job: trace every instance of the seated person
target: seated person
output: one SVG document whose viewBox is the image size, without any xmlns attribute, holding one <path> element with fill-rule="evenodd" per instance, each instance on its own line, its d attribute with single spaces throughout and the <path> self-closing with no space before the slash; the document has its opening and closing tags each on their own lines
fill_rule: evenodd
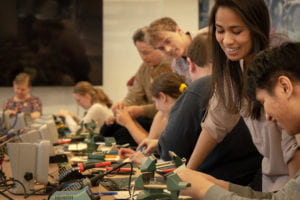
<svg viewBox="0 0 300 200">
<path fill-rule="evenodd" d="M 184 78 L 172 72 L 167 72 L 162 74 L 157 78 L 153 82 L 151 86 L 151 92 L 153 100 L 155 103 L 156 109 L 160 111 L 164 116 L 166 118 L 168 118 L 170 110 L 175 103 L 177 98 L 180 96 L 186 86 L 184 83 Z M 132 136 L 138 144 L 147 137 L 148 133 L 130 116 L 126 108 L 121 108 L 117 110 L 116 119 L 118 123 L 127 128 Z"/>
<path fill-rule="evenodd" d="M 67 110 L 62 110 L 56 115 L 65 117 L 66 123 L 73 134 L 80 128 L 79 122 L 88 123 L 94 120 L 96 124 L 95 132 L 98 133 L 100 129 L 106 120 L 113 115 L 112 111 L 110 110 L 110 106 L 112 105 L 111 101 L 108 96 L 104 93 L 102 89 L 98 88 L 94 88 L 89 82 L 85 81 L 79 81 L 75 86 L 73 90 L 73 96 L 78 105 L 87 111 L 83 118 L 81 119 L 77 116 Z"/>
<path fill-rule="evenodd" d="M 164 160 L 170 160 L 169 151 L 172 151 L 180 157 L 189 160 L 201 131 L 200 123 L 205 113 L 209 95 L 210 78 L 211 70 L 210 44 L 206 35 L 198 34 L 192 41 L 187 52 L 187 59 L 189 63 L 189 71 L 192 82 L 182 95 L 178 99 L 172 109 L 169 116 L 167 125 L 159 139 L 146 139 L 138 146 L 145 146 L 144 153 L 149 154 L 156 146 L 160 157 Z M 240 184 L 247 185 L 253 181 L 252 179 L 260 167 L 261 157 L 253 144 L 248 130 L 242 119 L 238 124 L 207 158 L 203 164 L 198 167 L 198 170 L 220 178 Z M 122 157 L 130 156 L 133 151 L 122 149 L 120 152 Z M 135 154 L 132 159 L 138 163 L 140 163 L 141 154 Z M 254 183 L 256 187 L 260 188 L 260 183 Z"/>
<path fill-rule="evenodd" d="M 155 77 L 165 72 L 171 71 L 171 59 L 163 55 L 163 53 L 159 50 L 155 49 L 150 45 L 146 43 L 145 36 L 147 27 L 138 29 L 133 36 L 133 40 L 134 44 L 138 51 L 143 62 L 135 75 L 135 79 L 133 85 L 123 100 L 115 103 L 112 106 L 112 110 L 116 115 L 116 111 L 125 107 L 129 113 L 131 117 L 137 119 L 138 123 L 147 131 L 149 131 L 153 118 L 157 111 L 155 108 L 150 91 L 151 83 Z M 130 143 L 131 146 L 136 146 L 137 144 L 125 128 L 111 122 L 115 121 L 110 119 L 108 123 L 101 130 L 101 134 L 105 136 L 111 136 L 115 137 L 118 144 Z"/>
<path fill-rule="evenodd" d="M 266 49 L 259 53 L 254 59 L 248 68 L 246 78 L 245 91 L 247 92 L 248 98 L 251 104 L 257 104 L 258 101 L 262 106 L 265 112 L 265 116 L 267 120 L 275 122 L 292 136 L 294 136 L 300 133 L 300 83 L 300 71 L 299 67 L 300 57 L 300 42 L 295 43 L 287 43 L 273 49 Z M 247 187 L 244 187 L 227 182 L 202 173 L 185 168 L 184 169 L 176 171 L 183 181 L 191 183 L 191 187 L 182 193 L 190 195 L 194 199 L 217 200 L 225 200 L 233 199 L 237 200 L 256 199 L 273 199 L 284 200 L 282 199 L 296 200 L 300 199 L 300 173 L 299 168 L 294 179 L 289 180 L 278 192 L 256 192 Z"/>
<path fill-rule="evenodd" d="M 30 92 L 32 88 L 30 75 L 26 73 L 19 73 L 15 78 L 13 82 L 13 85 L 15 96 L 8 99 L 5 105 L 6 112 L 8 112 L 10 116 L 14 116 L 17 112 L 21 112 L 25 114 L 25 116 L 29 116 L 29 118 L 33 120 L 38 118 L 41 116 L 42 112 L 42 105 L 41 100 L 37 97 L 30 94 Z"/>
</svg>

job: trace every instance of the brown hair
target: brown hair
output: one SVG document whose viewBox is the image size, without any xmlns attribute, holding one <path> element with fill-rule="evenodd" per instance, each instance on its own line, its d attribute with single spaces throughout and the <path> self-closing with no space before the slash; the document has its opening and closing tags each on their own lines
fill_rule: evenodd
<svg viewBox="0 0 300 200">
<path fill-rule="evenodd" d="M 187 51 L 187 57 L 188 57 L 200 67 L 207 65 L 210 61 L 211 63 L 211 42 L 208 37 L 208 34 L 206 33 L 201 33 L 194 37 Z"/>
<path fill-rule="evenodd" d="M 184 77 L 177 74 L 178 73 L 171 72 L 167 72 L 162 74 L 154 80 L 151 86 L 151 92 L 152 96 L 157 98 L 159 97 L 159 93 L 162 92 L 171 97 L 175 99 L 177 99 L 181 94 L 180 88 L 181 84 L 185 84 L 185 79 Z"/>
<path fill-rule="evenodd" d="M 92 84 L 86 81 L 79 81 L 75 86 L 73 90 L 73 93 L 78 94 L 83 96 L 87 94 L 91 95 L 92 99 L 92 103 L 100 103 L 104 104 L 108 107 L 111 107 L 112 103 L 112 102 L 102 89 L 98 88 L 94 88 Z"/>
<path fill-rule="evenodd" d="M 160 34 L 158 34 L 162 31 L 168 31 L 175 32 L 177 27 L 179 26 L 177 24 L 172 18 L 168 17 L 162 17 L 164 18 L 160 18 L 152 22 L 149 26 L 147 30 L 147 34 L 146 39 L 148 43 L 152 45 L 157 41 L 161 40 L 162 39 Z"/>
<path fill-rule="evenodd" d="M 13 82 L 13 84 L 18 84 L 16 85 L 23 84 L 27 83 L 28 87 L 32 87 L 31 80 L 31 78 L 29 74 L 27 73 L 21 72 L 23 73 L 19 73 L 15 78 Z"/>
<path fill-rule="evenodd" d="M 147 27 L 142 27 L 144 28 L 140 28 L 136 30 L 132 37 L 134 44 L 139 41 L 140 42 L 146 42 L 145 36 L 147 31 Z"/>
</svg>

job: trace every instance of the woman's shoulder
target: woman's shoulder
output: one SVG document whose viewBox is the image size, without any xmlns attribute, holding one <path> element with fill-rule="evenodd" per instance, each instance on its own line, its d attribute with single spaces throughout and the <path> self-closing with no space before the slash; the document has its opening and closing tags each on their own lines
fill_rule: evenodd
<svg viewBox="0 0 300 200">
<path fill-rule="evenodd" d="M 97 110 L 106 110 L 104 111 L 109 110 L 110 112 L 110 108 L 107 107 L 107 106 L 100 103 L 94 103 L 90 108 L 90 109 Z"/>
<path fill-rule="evenodd" d="M 94 103 L 90 108 L 88 111 L 90 113 L 98 113 L 98 114 L 100 113 L 113 116 L 113 114 L 111 110 L 111 109 L 104 105 L 99 103 Z"/>
</svg>

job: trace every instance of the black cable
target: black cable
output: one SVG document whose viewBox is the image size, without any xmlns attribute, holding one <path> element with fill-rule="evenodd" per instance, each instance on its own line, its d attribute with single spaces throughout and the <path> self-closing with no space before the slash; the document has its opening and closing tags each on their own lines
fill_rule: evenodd
<svg viewBox="0 0 300 200">
<path fill-rule="evenodd" d="M 131 195 L 130 187 L 131 185 L 131 181 L 133 173 L 133 164 L 130 162 L 126 162 L 124 163 L 123 163 L 115 167 L 114 167 L 103 174 L 98 175 L 93 177 L 93 178 L 90 179 L 92 186 L 96 186 L 99 180 L 103 178 L 105 176 L 126 165 L 129 164 L 130 164 L 131 168 L 131 172 L 129 178 L 128 186 L 129 190 L 128 190 L 130 197 Z"/>
<path fill-rule="evenodd" d="M 6 181 L 11 181 L 14 183 L 10 185 L 13 185 L 11 186 L 15 185 L 14 181 L 15 182 L 19 183 L 22 187 L 24 191 L 24 198 L 27 194 L 26 189 L 23 183 L 20 181 L 16 179 L 12 178 L 13 179 L 9 179 Z M 7 189 L 8 192 L 14 195 L 18 195 L 14 193 L 8 190 Z"/>
</svg>

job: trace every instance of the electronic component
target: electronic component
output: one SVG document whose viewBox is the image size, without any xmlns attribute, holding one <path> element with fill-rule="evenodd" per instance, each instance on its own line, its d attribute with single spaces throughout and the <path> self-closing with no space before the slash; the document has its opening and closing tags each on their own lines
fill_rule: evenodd
<svg viewBox="0 0 300 200">
<path fill-rule="evenodd" d="M 24 187 L 17 182 L 12 191 L 17 194 L 25 194 L 24 190 L 29 191 L 33 188 L 35 179 L 39 183 L 46 185 L 48 182 L 49 155 L 50 147 L 50 142 L 46 140 L 43 140 L 38 143 L 8 143 L 7 145 L 9 158 L 10 158 L 12 172 L 13 178 L 17 180 L 22 183 Z"/>
<path fill-rule="evenodd" d="M 92 193 L 88 186 L 87 186 L 77 191 L 57 191 L 53 193 L 49 199 L 50 200 L 60 200 L 64 199 L 77 200 L 95 200 L 100 198 L 95 197 Z"/>
</svg>

